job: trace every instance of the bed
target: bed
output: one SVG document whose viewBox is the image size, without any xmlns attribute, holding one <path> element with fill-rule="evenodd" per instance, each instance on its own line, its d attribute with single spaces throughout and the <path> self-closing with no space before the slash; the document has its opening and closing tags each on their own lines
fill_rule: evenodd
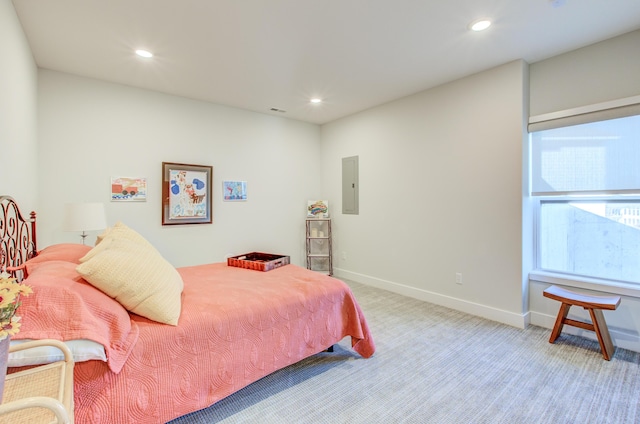
<svg viewBox="0 0 640 424">
<path fill-rule="evenodd" d="M 166 263 L 156 265 L 140 251 L 154 250 L 143 237 L 122 223 L 115 224 L 100 237 L 95 247 L 69 243 L 49 246 L 39 251 L 36 242 L 35 213 L 25 220 L 12 198 L 3 197 L 0 230 L 2 234 L 0 263 L 32 286 L 34 293 L 25 299 L 18 313 L 22 318 L 22 329 L 11 341 L 51 337 L 70 343 L 88 343 L 92 349 L 74 351 L 77 361 L 74 375 L 75 423 L 162 423 L 208 406 L 273 372 L 325 350 L 346 337 L 350 337 L 352 349 L 365 359 L 374 354 L 375 346 L 364 316 L 349 287 L 341 281 L 291 264 L 266 272 L 230 267 L 221 262 L 175 269 Z M 150 267 L 147 273 L 155 280 L 168 278 L 173 286 L 151 288 L 156 291 L 132 306 L 128 301 L 149 289 L 138 284 L 146 277 L 135 273 L 141 268 Z M 108 284 L 121 284 L 116 291 L 93 280 L 99 273 Z M 105 258 L 106 266 L 90 266 L 97 258 Z M 146 304 L 153 296 L 158 315 Z"/>
</svg>

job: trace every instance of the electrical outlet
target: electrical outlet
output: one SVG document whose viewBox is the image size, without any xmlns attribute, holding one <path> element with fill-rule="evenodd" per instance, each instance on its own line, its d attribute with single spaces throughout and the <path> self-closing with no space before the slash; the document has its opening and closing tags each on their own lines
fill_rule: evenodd
<svg viewBox="0 0 640 424">
<path fill-rule="evenodd" d="M 457 272 L 455 275 L 455 283 L 461 285 L 462 285 L 462 273 Z"/>
<path fill-rule="evenodd" d="M 347 260 L 347 256 L 346 252 L 343 251 L 341 254 L 341 259 L 346 261 Z"/>
</svg>

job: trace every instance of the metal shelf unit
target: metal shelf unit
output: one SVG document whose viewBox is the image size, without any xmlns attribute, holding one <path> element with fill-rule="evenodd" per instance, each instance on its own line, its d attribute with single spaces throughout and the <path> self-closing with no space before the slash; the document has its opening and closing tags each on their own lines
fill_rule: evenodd
<svg viewBox="0 0 640 424">
<path fill-rule="evenodd" d="M 332 245 L 331 222 L 331 218 L 307 218 L 306 223 L 306 257 L 307 269 L 324 273 L 330 276 L 333 276 L 332 251 Z"/>
</svg>

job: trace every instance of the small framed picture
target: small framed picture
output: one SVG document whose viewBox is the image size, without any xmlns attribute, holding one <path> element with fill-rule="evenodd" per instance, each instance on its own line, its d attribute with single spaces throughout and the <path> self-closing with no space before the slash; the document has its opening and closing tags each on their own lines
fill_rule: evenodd
<svg viewBox="0 0 640 424">
<path fill-rule="evenodd" d="M 223 201 L 247 201 L 247 185 L 246 181 L 223 181 Z"/>
<path fill-rule="evenodd" d="M 307 206 L 307 218 L 329 218 L 329 202 L 326 200 L 309 200 Z"/>
<path fill-rule="evenodd" d="M 111 177 L 111 201 L 125 202 L 134 201 L 147 201 L 147 178 L 127 177 Z"/>
<path fill-rule="evenodd" d="M 162 162 L 162 225 L 198 224 L 203 223 L 212 223 L 212 166 L 197 165 Z"/>
</svg>

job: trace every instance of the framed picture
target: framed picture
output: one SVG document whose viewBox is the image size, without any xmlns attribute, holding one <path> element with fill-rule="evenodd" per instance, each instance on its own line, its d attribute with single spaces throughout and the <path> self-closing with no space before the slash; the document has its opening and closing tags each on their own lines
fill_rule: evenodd
<svg viewBox="0 0 640 424">
<path fill-rule="evenodd" d="M 307 217 L 312 218 L 329 218 L 329 204 L 328 200 L 309 200 L 307 203 Z"/>
<path fill-rule="evenodd" d="M 244 181 L 223 181 L 223 201 L 247 201 L 247 194 L 246 187 L 247 183 Z"/>
<path fill-rule="evenodd" d="M 162 225 L 198 224 L 205 223 L 212 223 L 212 166 L 208 166 L 162 162 Z"/>
<path fill-rule="evenodd" d="M 111 177 L 111 201 L 147 201 L 147 178 L 123 177 Z"/>
</svg>

